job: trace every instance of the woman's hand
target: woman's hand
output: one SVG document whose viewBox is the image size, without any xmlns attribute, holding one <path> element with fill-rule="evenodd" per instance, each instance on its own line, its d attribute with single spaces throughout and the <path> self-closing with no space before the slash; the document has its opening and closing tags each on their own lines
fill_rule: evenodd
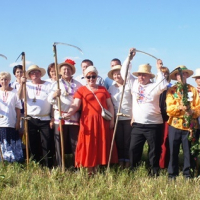
<svg viewBox="0 0 200 200">
<path fill-rule="evenodd" d="M 114 118 L 112 118 L 110 122 L 110 129 L 113 129 L 114 127 Z"/>
</svg>

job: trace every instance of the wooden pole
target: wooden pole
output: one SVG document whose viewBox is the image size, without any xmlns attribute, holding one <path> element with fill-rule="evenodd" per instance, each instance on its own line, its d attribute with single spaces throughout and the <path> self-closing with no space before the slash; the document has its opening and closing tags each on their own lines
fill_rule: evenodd
<svg viewBox="0 0 200 200">
<path fill-rule="evenodd" d="M 113 136 L 111 144 L 111 146 L 110 150 L 108 163 L 107 168 L 107 172 L 109 171 L 110 167 L 110 165 L 112 154 L 114 142 L 115 137 L 118 123 L 119 115 L 117 115 L 115 124 L 114 129 Z M 118 113 L 116 114 L 120 113 L 122 101 L 123 101 L 124 92 L 126 84 L 127 77 L 128 73 L 129 65 L 131 58 L 132 54 L 130 52 L 128 59 L 128 63 L 126 68 L 125 77 L 123 85 L 122 93 L 119 106 L 118 109 Z"/>
<path fill-rule="evenodd" d="M 61 105 L 60 97 L 57 97 L 58 108 L 59 112 L 59 120 L 60 136 L 61 148 L 62 164 L 62 172 L 66 171 L 65 170 L 65 159 L 64 146 L 63 133 L 62 120 Z M 58 66 L 56 65 L 58 65 L 57 62 L 57 53 L 56 46 L 54 43 L 53 47 L 55 62 L 56 77 L 57 83 L 57 89 L 60 89 L 59 76 Z"/>
<path fill-rule="evenodd" d="M 27 168 L 28 170 L 29 158 L 29 143 L 28 128 L 27 110 L 27 101 L 26 86 L 26 81 L 23 85 L 23 91 L 24 95 L 23 93 L 24 99 L 24 127 L 26 142 L 26 158 Z M 24 76 L 26 76 L 26 72 L 25 59 L 25 54 L 26 53 L 22 52 L 22 63 Z"/>
</svg>

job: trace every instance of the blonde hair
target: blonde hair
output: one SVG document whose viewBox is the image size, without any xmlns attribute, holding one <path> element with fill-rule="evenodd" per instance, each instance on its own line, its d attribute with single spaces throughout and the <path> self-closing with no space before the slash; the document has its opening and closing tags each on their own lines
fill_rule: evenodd
<svg viewBox="0 0 200 200">
<path fill-rule="evenodd" d="M 6 79 L 11 80 L 11 74 L 8 72 L 0 72 L 0 79 L 4 78 L 8 78 Z"/>
</svg>

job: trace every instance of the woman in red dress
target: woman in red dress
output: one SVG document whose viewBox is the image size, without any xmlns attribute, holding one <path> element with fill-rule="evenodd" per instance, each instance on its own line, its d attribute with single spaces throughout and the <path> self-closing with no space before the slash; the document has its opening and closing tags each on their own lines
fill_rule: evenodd
<svg viewBox="0 0 200 200">
<path fill-rule="evenodd" d="M 114 115 L 114 110 L 113 105 L 111 101 L 110 95 L 105 87 L 96 85 L 96 83 L 98 72 L 94 66 L 89 66 L 85 71 L 85 77 L 88 85 L 80 87 L 77 91 L 74 96 L 74 101 L 71 107 L 65 117 L 68 118 L 74 114 L 80 107 L 82 104 L 81 111 L 80 128 L 78 140 L 75 157 L 75 163 L 76 167 L 85 167 L 88 169 L 88 173 L 91 174 L 96 172 L 96 167 L 99 165 L 106 165 L 108 162 L 109 154 L 110 150 L 114 124 L 114 117 L 110 121 L 105 120 L 101 115 L 102 110 L 100 105 L 95 97 L 96 96 L 103 107 L 112 113 L 113 117 Z M 118 162 L 116 146 L 114 145 L 111 161 L 113 164 Z"/>
</svg>

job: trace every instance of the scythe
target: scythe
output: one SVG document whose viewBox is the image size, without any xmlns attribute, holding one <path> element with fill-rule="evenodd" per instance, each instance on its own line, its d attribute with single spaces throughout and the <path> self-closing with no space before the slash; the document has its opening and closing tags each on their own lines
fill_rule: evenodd
<svg viewBox="0 0 200 200">
<path fill-rule="evenodd" d="M 138 52 L 143 53 L 156 59 L 157 61 L 158 59 L 156 57 L 150 54 L 143 51 L 141 51 L 136 49 L 135 48 L 133 52 L 131 52 L 129 53 L 127 65 L 126 67 L 125 80 L 124 80 L 122 92 L 120 102 L 118 109 L 118 114 L 117 112 L 116 120 L 114 128 L 113 136 L 112 140 L 111 145 L 109 156 L 107 168 L 107 172 L 109 172 L 111 159 L 112 155 L 113 148 L 114 142 L 115 137 L 118 123 L 119 117 L 120 116 L 127 116 L 122 113 L 120 113 L 122 101 L 123 101 L 124 92 L 127 78 L 128 72 L 129 67 L 128 67 L 130 63 L 132 54 L 134 51 L 136 52 Z"/>
<path fill-rule="evenodd" d="M 64 149 L 64 145 L 63 134 L 62 119 L 61 106 L 61 102 L 60 97 L 57 97 L 58 106 L 59 114 L 59 126 L 60 132 L 61 148 L 62 165 L 62 172 L 66 171 L 65 170 L 65 159 L 64 154 L 65 156 Z M 56 45 L 60 45 L 59 44 L 68 46 L 73 47 L 77 49 L 83 54 L 82 50 L 78 47 L 70 44 L 58 42 L 54 42 L 53 47 L 54 57 L 55 61 L 56 77 L 57 85 L 57 89 L 60 89 L 59 78 L 58 64 L 57 59 L 57 52 Z"/>
<path fill-rule="evenodd" d="M 23 85 L 24 99 L 24 118 L 23 116 L 24 122 L 25 137 L 26 139 L 26 153 L 27 167 L 28 169 L 29 159 L 29 145 L 28 147 L 29 143 L 28 130 L 28 124 L 27 109 L 27 101 L 26 86 L 26 81 Z M 26 74 L 25 59 L 25 52 L 22 52 L 18 57 L 16 60 L 17 61 L 21 55 L 22 59 L 23 72 L 24 76 Z"/>
</svg>

